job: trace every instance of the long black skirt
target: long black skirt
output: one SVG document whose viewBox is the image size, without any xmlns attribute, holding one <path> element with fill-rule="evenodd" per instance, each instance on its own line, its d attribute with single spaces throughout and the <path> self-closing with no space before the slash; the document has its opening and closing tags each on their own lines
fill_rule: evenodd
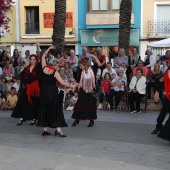
<svg viewBox="0 0 170 170">
<path fill-rule="evenodd" d="M 56 94 L 55 98 L 49 102 L 47 103 L 40 103 L 39 113 L 38 118 L 37 126 L 46 127 L 56 128 L 59 127 L 66 127 L 68 126 L 65 120 L 63 112 L 61 105 L 62 101 L 63 100 L 62 95 Z"/>
<path fill-rule="evenodd" d="M 86 93 L 82 88 L 81 90 L 80 88 L 79 93 L 78 99 L 74 107 L 74 113 L 73 111 L 72 117 L 73 119 L 82 120 L 93 120 L 97 119 L 97 107 L 96 109 L 97 104 L 96 97 L 95 97 L 90 93 Z"/>
<path fill-rule="evenodd" d="M 30 120 L 37 119 L 38 112 L 38 108 L 39 98 L 37 97 L 32 97 L 31 95 L 32 104 L 28 102 L 28 97 L 26 93 L 26 90 L 24 89 L 19 96 L 18 101 L 15 108 L 14 109 L 11 115 L 11 117 L 18 118 L 23 118 L 25 120 Z"/>
<path fill-rule="evenodd" d="M 170 115 L 169 117 L 162 129 L 158 135 L 158 137 L 159 137 L 165 140 L 170 141 Z"/>
</svg>

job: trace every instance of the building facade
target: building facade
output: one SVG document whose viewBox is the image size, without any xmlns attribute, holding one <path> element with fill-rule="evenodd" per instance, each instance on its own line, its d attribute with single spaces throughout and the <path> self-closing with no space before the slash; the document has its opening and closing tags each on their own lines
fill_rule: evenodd
<svg viewBox="0 0 170 170">
<path fill-rule="evenodd" d="M 36 53 L 37 48 L 36 46 L 37 42 L 40 42 L 42 50 L 46 50 L 45 49 L 52 44 L 53 22 L 55 4 L 55 0 L 16 0 L 14 5 L 10 10 L 8 13 L 9 17 L 13 20 L 10 22 L 11 30 L 9 34 L 7 34 L 7 37 L 1 39 L 1 44 L 4 44 L 4 46 L 13 46 L 13 49 L 16 48 L 20 51 L 21 51 L 21 56 L 22 56 L 26 55 L 24 54 L 26 50 L 30 50 L 30 54 Z M 70 51 L 71 49 L 75 49 L 76 43 L 75 41 L 76 39 L 75 31 L 77 26 L 76 25 L 77 22 L 76 19 L 77 14 L 75 9 L 77 0 L 67 0 L 66 20 L 65 43 L 66 43 L 65 50 L 66 53 Z M 16 11 L 15 15 L 14 11 Z"/>
<path fill-rule="evenodd" d="M 81 47 L 83 46 L 87 46 L 89 50 L 89 52 L 94 53 L 95 53 L 96 46 L 97 47 L 101 47 L 104 54 L 108 56 L 109 56 L 109 51 L 114 49 L 116 50 L 118 45 L 119 27 L 119 12 L 121 0 L 79 0 L 78 3 L 78 53 L 81 53 Z M 131 27 L 130 42 L 130 46 L 132 47 L 135 46 L 139 47 L 140 45 L 139 36 L 140 38 L 141 20 L 141 0 L 135 1 L 137 0 L 133 0 L 132 6 Z"/>
<path fill-rule="evenodd" d="M 2 27 L 0 27 L 0 35 L 1 33 L 0 42 L 0 48 L 1 52 L 3 50 L 8 50 L 11 54 L 12 55 L 14 47 L 15 49 L 17 39 L 16 38 L 16 21 L 17 23 L 16 18 L 16 6 L 15 4 L 13 5 L 9 8 L 8 8 L 6 13 L 6 17 L 9 17 L 11 21 L 8 24 L 9 28 L 10 26 L 9 31 L 8 31 Z"/>
<path fill-rule="evenodd" d="M 147 45 L 156 41 L 158 41 L 170 37 L 170 0 L 142 0 L 141 3 L 141 33 L 140 42 L 141 53 L 143 57 L 145 54 L 145 50 L 147 49 Z M 160 48 L 156 49 L 154 49 L 154 55 L 159 54 L 164 54 L 165 51 Z"/>
</svg>

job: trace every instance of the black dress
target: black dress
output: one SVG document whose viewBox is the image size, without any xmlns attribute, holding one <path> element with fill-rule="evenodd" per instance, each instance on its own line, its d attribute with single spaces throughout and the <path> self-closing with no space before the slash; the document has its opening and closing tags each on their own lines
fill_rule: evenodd
<svg viewBox="0 0 170 170">
<path fill-rule="evenodd" d="M 21 84 L 20 86 L 21 92 L 19 92 L 19 96 L 18 101 L 15 108 L 12 113 L 11 117 L 18 118 L 23 118 L 25 120 L 30 120 L 37 119 L 39 98 L 35 96 L 30 96 L 32 102 L 31 104 L 28 100 L 28 96 L 26 92 L 27 89 L 26 86 L 32 83 L 33 83 L 38 80 L 38 72 L 37 68 L 35 68 L 36 72 L 36 74 L 28 73 L 28 77 L 26 79 L 24 76 L 25 68 L 21 74 Z"/>
<path fill-rule="evenodd" d="M 169 117 L 162 129 L 158 135 L 158 137 L 159 137 L 170 142 L 170 115 Z"/>
<path fill-rule="evenodd" d="M 66 127 L 68 126 L 65 120 L 62 108 L 60 105 L 59 95 L 58 93 L 58 89 L 56 85 L 56 80 L 54 76 L 55 72 L 55 71 L 51 74 L 50 75 L 46 74 L 42 71 L 40 74 L 40 104 L 38 118 L 37 126 L 46 127 L 56 128 L 59 127 Z"/>
<path fill-rule="evenodd" d="M 91 94 L 93 93 L 87 93 L 81 88 L 80 87 L 78 99 L 74 107 L 74 111 L 72 115 L 72 118 L 78 120 L 93 120 L 97 119 L 97 104 L 96 97 Z"/>
</svg>

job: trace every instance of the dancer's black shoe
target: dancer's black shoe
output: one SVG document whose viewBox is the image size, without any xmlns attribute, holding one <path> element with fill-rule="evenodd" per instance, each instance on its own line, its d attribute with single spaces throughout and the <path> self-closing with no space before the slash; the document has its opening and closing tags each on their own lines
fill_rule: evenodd
<svg viewBox="0 0 170 170">
<path fill-rule="evenodd" d="M 35 125 L 36 124 L 36 120 L 34 118 L 30 124 L 31 125 Z"/>
<path fill-rule="evenodd" d="M 75 120 L 71 126 L 73 127 L 77 125 L 78 123 L 79 125 L 79 120 Z"/>
<path fill-rule="evenodd" d="M 22 122 L 26 122 L 26 120 L 23 120 L 23 119 L 19 121 L 17 125 L 18 126 L 20 126 L 24 123 Z"/>
<path fill-rule="evenodd" d="M 55 136 L 59 135 L 61 137 L 65 137 L 67 136 L 62 133 L 64 132 L 60 132 L 57 130 L 55 130 Z"/>
<path fill-rule="evenodd" d="M 161 131 L 157 128 L 156 128 L 150 133 L 153 134 L 158 134 L 159 131 Z"/>
<path fill-rule="evenodd" d="M 42 132 L 42 136 L 48 136 L 52 134 L 44 130 Z"/>
<path fill-rule="evenodd" d="M 92 120 L 91 119 L 87 127 L 91 127 L 94 126 L 94 121 Z"/>
</svg>

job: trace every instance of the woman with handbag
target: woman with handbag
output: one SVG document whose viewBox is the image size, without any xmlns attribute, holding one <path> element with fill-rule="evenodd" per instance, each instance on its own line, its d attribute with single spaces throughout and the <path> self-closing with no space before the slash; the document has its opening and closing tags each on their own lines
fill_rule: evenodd
<svg viewBox="0 0 170 170">
<path fill-rule="evenodd" d="M 93 91 L 95 87 L 95 77 L 93 71 L 90 66 L 90 62 L 89 58 L 85 57 L 79 60 L 79 65 L 82 70 L 81 76 L 78 88 L 79 90 L 79 96 L 77 102 L 74 107 L 74 111 L 72 115 L 72 118 L 75 119 L 75 120 L 72 125 L 73 126 L 77 126 L 75 125 L 79 124 L 79 120 L 90 120 L 90 121 L 87 127 L 91 127 L 94 126 L 94 120 L 98 119 L 97 118 L 97 110 L 96 103 L 97 105 L 96 98 L 93 94 L 95 93 Z M 101 64 L 97 57 L 91 54 L 90 56 L 93 57 L 98 65 L 101 66 Z"/>
</svg>

